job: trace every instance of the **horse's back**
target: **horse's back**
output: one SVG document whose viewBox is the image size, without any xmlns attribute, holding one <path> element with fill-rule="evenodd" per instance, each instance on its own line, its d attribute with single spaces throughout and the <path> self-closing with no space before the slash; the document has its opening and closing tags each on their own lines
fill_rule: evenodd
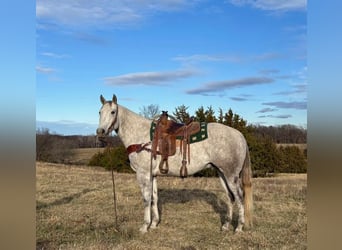
<svg viewBox="0 0 342 250">
<path fill-rule="evenodd" d="M 218 123 L 208 123 L 208 138 L 209 138 L 216 141 L 216 143 L 221 143 L 228 144 L 226 143 L 237 144 L 241 144 L 243 147 L 245 143 L 246 142 L 244 137 L 241 132 L 234 128 Z"/>
</svg>

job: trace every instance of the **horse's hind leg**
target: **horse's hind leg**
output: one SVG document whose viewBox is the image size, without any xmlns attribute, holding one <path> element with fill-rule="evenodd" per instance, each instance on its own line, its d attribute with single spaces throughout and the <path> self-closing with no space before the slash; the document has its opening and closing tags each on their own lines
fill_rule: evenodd
<svg viewBox="0 0 342 250">
<path fill-rule="evenodd" d="M 245 224 L 244 210 L 243 199 L 243 192 L 241 188 L 240 181 L 241 180 L 237 177 L 234 177 L 234 180 L 228 180 L 228 184 L 231 191 L 234 196 L 238 209 L 238 224 L 236 228 L 235 227 L 235 232 L 242 232 L 243 225 Z"/>
<path fill-rule="evenodd" d="M 229 230 L 229 226 L 231 223 L 232 222 L 233 206 L 232 200 L 233 198 L 230 192 L 229 191 L 228 187 L 225 180 L 224 179 L 225 177 L 220 172 L 219 177 L 220 181 L 227 195 L 227 199 L 228 201 L 227 206 L 228 204 L 227 210 L 228 208 L 227 214 L 227 218 L 226 216 L 225 220 L 222 225 L 221 229 L 224 230 Z"/>
<path fill-rule="evenodd" d="M 236 228 L 235 227 L 235 232 L 241 232 L 244 224 L 245 223 L 244 214 L 244 208 L 242 200 L 243 200 L 243 192 L 240 185 L 240 181 L 238 177 L 234 177 L 233 179 L 224 178 L 226 177 L 221 173 L 220 174 L 220 180 L 222 185 L 226 191 L 228 195 L 228 211 L 227 216 L 228 214 L 227 220 L 222 226 L 222 230 L 229 230 L 229 225 L 232 221 L 233 207 L 232 200 L 233 202 L 235 201 L 237 205 L 238 209 L 238 224 Z"/>
</svg>

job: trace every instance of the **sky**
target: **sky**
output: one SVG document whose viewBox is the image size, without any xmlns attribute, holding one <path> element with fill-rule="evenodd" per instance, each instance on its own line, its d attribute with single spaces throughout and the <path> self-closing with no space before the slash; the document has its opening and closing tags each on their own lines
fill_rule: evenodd
<svg viewBox="0 0 342 250">
<path fill-rule="evenodd" d="M 163 1 L 143 0 L 120 0 L 116 1 L 104 0 L 83 1 L 55 0 L 37 0 L 36 5 L 36 123 L 38 128 L 47 128 L 52 132 L 63 134 L 94 134 L 98 123 L 98 112 L 101 106 L 99 98 L 101 94 L 107 99 L 111 99 L 113 94 L 117 95 L 118 103 L 137 113 L 145 106 L 156 104 L 163 110 L 168 110 L 171 114 L 180 104 L 189 107 L 188 111 L 192 116 L 198 108 L 211 106 L 218 116 L 219 107 L 225 112 L 230 108 L 250 124 L 270 126 L 289 124 L 307 128 L 307 11 L 305 0 L 230 0 L 220 1 L 198 0 L 167 0 Z"/>
</svg>

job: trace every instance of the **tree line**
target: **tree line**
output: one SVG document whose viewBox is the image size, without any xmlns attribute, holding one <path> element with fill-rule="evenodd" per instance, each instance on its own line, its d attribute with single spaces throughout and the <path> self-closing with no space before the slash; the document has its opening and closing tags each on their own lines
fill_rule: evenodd
<svg viewBox="0 0 342 250">
<path fill-rule="evenodd" d="M 282 125 L 276 126 L 268 126 L 248 124 L 241 116 L 233 112 L 233 111 L 230 107 L 225 113 L 222 108 L 219 108 L 217 116 L 212 106 L 208 106 L 206 109 L 201 105 L 195 112 L 194 116 L 191 116 L 188 110 L 190 108 L 184 105 L 179 105 L 181 106 L 176 107 L 172 114 L 180 123 L 187 123 L 190 118 L 202 122 L 218 122 L 237 129 L 242 132 L 250 131 L 259 136 L 265 137 L 269 137 L 273 142 L 278 143 L 301 144 L 306 143 L 307 135 L 307 130 L 304 128 L 289 124 Z M 160 107 L 155 104 L 151 104 L 140 109 L 140 114 L 146 118 L 151 119 L 155 117 L 161 113 Z"/>
</svg>

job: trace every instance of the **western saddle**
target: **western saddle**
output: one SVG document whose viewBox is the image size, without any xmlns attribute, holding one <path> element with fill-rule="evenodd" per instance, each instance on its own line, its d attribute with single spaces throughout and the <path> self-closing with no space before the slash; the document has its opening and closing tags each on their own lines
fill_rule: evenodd
<svg viewBox="0 0 342 250">
<path fill-rule="evenodd" d="M 168 162 L 168 156 L 173 156 L 176 152 L 176 139 L 180 139 L 180 151 L 183 155 L 182 164 L 180 171 L 180 176 L 184 178 L 188 175 L 186 166 L 187 164 L 187 155 L 190 164 L 190 136 L 199 132 L 200 130 L 200 122 L 194 122 L 192 118 L 187 124 L 178 123 L 172 120 L 168 120 L 169 116 L 167 111 L 163 111 L 160 117 L 157 121 L 156 126 L 153 137 L 152 144 L 152 155 L 155 160 L 157 154 L 161 154 L 161 161 L 159 165 L 159 169 L 162 174 L 167 174 L 169 169 Z M 156 151 L 158 147 L 159 151 Z"/>
</svg>

